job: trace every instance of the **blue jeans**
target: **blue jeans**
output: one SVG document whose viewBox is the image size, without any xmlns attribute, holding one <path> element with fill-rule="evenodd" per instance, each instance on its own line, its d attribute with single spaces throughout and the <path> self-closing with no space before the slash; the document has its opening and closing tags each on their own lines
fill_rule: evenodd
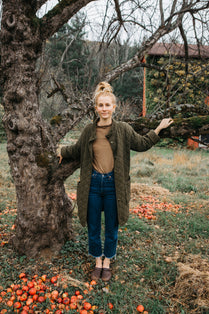
<svg viewBox="0 0 209 314">
<path fill-rule="evenodd" d="M 105 219 L 105 233 L 104 252 L 104 256 L 108 258 L 112 258 L 116 255 L 116 251 L 118 236 L 118 228 L 117 207 L 115 187 L 114 177 L 114 173 L 113 171 L 109 173 L 105 174 L 100 173 L 93 169 L 92 175 L 89 195 L 88 204 L 88 217 L 87 215 L 88 231 L 89 253 L 94 257 L 98 257 L 102 256 L 101 229 L 101 212 L 104 211 Z"/>
</svg>

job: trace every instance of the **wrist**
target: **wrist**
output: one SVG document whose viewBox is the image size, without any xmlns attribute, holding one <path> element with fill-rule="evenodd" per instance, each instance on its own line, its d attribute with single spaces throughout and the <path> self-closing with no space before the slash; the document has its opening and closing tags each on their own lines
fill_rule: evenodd
<svg viewBox="0 0 209 314">
<path fill-rule="evenodd" d="M 162 129 L 158 127 L 153 131 L 157 134 L 155 135 L 159 135 L 159 134 L 161 130 Z"/>
</svg>

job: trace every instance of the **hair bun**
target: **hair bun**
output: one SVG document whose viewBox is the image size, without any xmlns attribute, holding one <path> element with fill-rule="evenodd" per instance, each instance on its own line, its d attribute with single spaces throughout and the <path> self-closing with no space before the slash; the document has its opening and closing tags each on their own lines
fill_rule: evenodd
<svg viewBox="0 0 209 314">
<path fill-rule="evenodd" d="M 113 100 L 113 101 L 116 105 L 116 98 L 114 94 L 113 93 L 113 89 L 111 85 L 107 82 L 105 81 L 100 82 L 98 85 L 97 84 L 94 94 L 94 98 L 93 96 L 95 104 L 97 104 L 98 97 L 101 95 L 107 96 L 111 96 Z"/>
<path fill-rule="evenodd" d="M 111 85 L 107 82 L 103 81 L 104 82 L 100 82 L 97 86 L 95 92 L 96 95 L 98 92 L 104 91 L 108 92 L 113 93 L 113 89 Z"/>
</svg>

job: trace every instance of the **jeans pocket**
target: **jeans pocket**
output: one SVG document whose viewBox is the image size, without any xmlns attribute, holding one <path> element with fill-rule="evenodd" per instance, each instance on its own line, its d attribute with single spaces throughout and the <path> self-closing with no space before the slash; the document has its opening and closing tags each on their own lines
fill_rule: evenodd
<svg viewBox="0 0 209 314">
<path fill-rule="evenodd" d="M 110 175 L 107 177 L 107 181 L 112 182 L 114 182 L 114 175 Z"/>
<path fill-rule="evenodd" d="M 93 187 L 97 187 L 99 184 L 99 179 L 97 174 L 92 174 L 91 179 L 91 181 L 90 186 Z"/>
</svg>

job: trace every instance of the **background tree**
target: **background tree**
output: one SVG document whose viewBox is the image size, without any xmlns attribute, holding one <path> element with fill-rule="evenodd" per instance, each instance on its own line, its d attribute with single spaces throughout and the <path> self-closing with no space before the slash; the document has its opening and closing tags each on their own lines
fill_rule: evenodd
<svg viewBox="0 0 209 314">
<path fill-rule="evenodd" d="M 39 68 L 41 80 L 40 104 L 43 117 L 49 120 L 58 113 L 70 107 L 72 110 L 72 103 L 75 103 L 75 99 L 81 98 L 83 92 L 88 93 L 93 89 L 95 85 L 108 69 L 112 69 L 121 63 L 126 61 L 136 53 L 137 49 L 137 44 L 130 44 L 128 41 L 124 42 L 118 38 L 112 42 L 109 46 L 104 43 L 95 41 L 89 41 L 84 38 L 85 19 L 84 15 L 77 14 L 72 20 L 72 27 L 67 24 L 62 27 L 51 39 L 47 41 L 45 49 L 39 63 Z M 124 111 L 130 117 L 138 116 L 142 109 L 142 94 L 143 88 L 142 84 L 143 76 L 143 68 L 136 68 L 123 75 L 113 82 L 114 90 L 118 97 L 121 110 L 116 111 L 124 116 Z M 56 91 L 57 87 L 55 81 L 59 82 L 68 94 L 67 101 L 62 96 L 58 90 Z M 53 96 L 49 91 L 54 90 Z"/>
<path fill-rule="evenodd" d="M 88 43 L 84 39 L 83 37 L 85 33 L 84 29 L 85 23 L 85 16 L 82 14 L 77 14 L 72 19 L 70 25 L 66 24 L 62 27 L 47 41 L 41 57 L 38 63 L 38 70 L 40 74 L 40 85 L 41 83 L 40 102 L 42 116 L 48 120 L 53 117 L 56 113 L 61 112 L 68 107 L 67 101 L 72 104 L 77 94 L 77 99 L 82 91 L 87 91 L 89 84 L 93 78 L 91 74 L 93 66 L 89 66 L 92 58 Z M 63 87 L 68 90 L 69 98 L 64 102 L 61 93 L 55 93 L 49 97 L 50 91 L 57 87 L 55 82 L 59 82 Z"/>
<path fill-rule="evenodd" d="M 78 167 L 79 162 L 73 162 L 59 167 L 56 152 L 58 142 L 74 125 L 81 117 L 76 117 L 72 114 L 60 115 L 53 121 L 53 125 L 46 122 L 41 115 L 39 103 L 40 87 L 40 75 L 37 75 L 36 68 L 37 62 L 42 53 L 45 42 L 63 26 L 78 11 L 93 0 L 62 0 L 51 10 L 41 18 L 36 17 L 37 12 L 47 0 L 33 0 L 29 2 L 24 0 L 3 0 L 3 11 L 1 25 L 1 67 L 3 82 L 3 104 L 5 113 L 3 119 L 7 137 L 7 147 L 13 180 L 16 188 L 17 202 L 17 214 L 15 234 L 13 238 L 13 244 L 20 254 L 25 254 L 33 257 L 45 248 L 49 248 L 54 252 L 58 252 L 63 244 L 72 234 L 71 220 L 73 207 L 65 192 L 63 181 Z M 158 1 L 122 1 L 114 0 L 115 10 L 104 35 L 111 34 L 110 41 L 123 29 L 128 22 L 137 25 L 147 31 L 147 37 L 139 46 L 137 53 L 130 59 L 110 72 L 106 74 L 106 79 L 111 81 L 127 71 L 135 68 L 141 64 L 142 57 L 151 46 L 162 37 L 179 27 L 184 16 L 189 12 L 195 17 L 198 12 L 207 10 L 209 3 L 204 1 L 183 1 L 183 5 L 174 0 L 164 16 L 162 1 L 160 1 L 160 7 L 161 18 L 160 23 L 143 25 L 138 15 L 139 12 L 150 12 L 150 21 L 156 22 L 151 15 L 155 12 Z M 84 104 L 83 116 L 91 107 L 90 97 L 84 93 L 83 98 L 78 101 Z M 57 84 L 59 90 L 63 92 L 62 88 Z"/>
</svg>

